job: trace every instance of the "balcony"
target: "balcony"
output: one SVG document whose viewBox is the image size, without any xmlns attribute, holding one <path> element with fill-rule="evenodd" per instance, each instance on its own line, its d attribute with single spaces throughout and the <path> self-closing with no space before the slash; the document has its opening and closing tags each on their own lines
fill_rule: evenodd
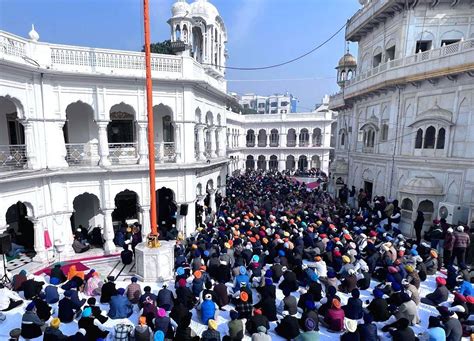
<svg viewBox="0 0 474 341">
<path fill-rule="evenodd" d="M 155 160 L 166 163 L 175 163 L 177 158 L 176 146 L 175 142 L 162 142 L 158 143 L 155 143 Z"/>
<path fill-rule="evenodd" d="M 0 145 L 0 170 L 8 170 L 21 169 L 26 167 L 27 161 L 26 145 Z"/>
<path fill-rule="evenodd" d="M 364 73 L 358 75 L 345 83 L 344 94 L 339 93 L 330 97 L 330 109 L 344 107 L 346 100 L 372 91 L 379 90 L 385 87 L 406 83 L 420 81 L 428 79 L 433 75 L 432 77 L 439 77 L 474 70 L 474 39 L 469 39 L 445 46 L 386 62 Z"/>
<path fill-rule="evenodd" d="M 108 143 L 109 149 L 109 158 L 112 164 L 136 164 L 138 161 L 137 142 L 133 142 L 129 143 Z"/>
<path fill-rule="evenodd" d="M 66 156 L 66 160 L 69 166 L 95 166 L 99 163 L 98 147 L 98 143 L 68 143 L 65 145 L 67 153 Z"/>
</svg>

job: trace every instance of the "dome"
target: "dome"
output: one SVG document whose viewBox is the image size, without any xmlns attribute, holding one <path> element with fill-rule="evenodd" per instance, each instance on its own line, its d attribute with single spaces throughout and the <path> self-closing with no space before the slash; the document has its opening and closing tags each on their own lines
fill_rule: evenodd
<svg viewBox="0 0 474 341">
<path fill-rule="evenodd" d="M 417 195 L 443 195 L 443 187 L 432 175 L 428 174 L 418 175 L 408 180 L 406 184 L 402 187 L 400 191 L 405 193 L 409 193 Z"/>
<path fill-rule="evenodd" d="M 29 36 L 30 40 L 34 41 L 32 42 L 37 42 L 39 39 L 39 35 L 36 31 L 34 27 L 34 25 L 32 25 L 32 28 L 30 32 L 29 31 Z"/>
<path fill-rule="evenodd" d="M 357 66 L 357 62 L 354 56 L 349 53 L 346 53 L 339 61 L 338 65 L 339 67 L 352 66 Z"/>
<path fill-rule="evenodd" d="M 199 16 L 205 19 L 211 20 L 215 20 L 215 18 L 219 16 L 219 13 L 217 9 L 214 5 L 210 3 L 206 0 L 196 0 L 196 1 L 192 3 L 190 7 L 191 11 L 191 16 Z"/>
<path fill-rule="evenodd" d="M 171 10 L 172 12 L 172 16 L 175 17 L 182 17 L 186 15 L 186 14 L 190 12 L 191 6 L 185 1 L 187 0 L 177 0 L 173 5 Z"/>
</svg>

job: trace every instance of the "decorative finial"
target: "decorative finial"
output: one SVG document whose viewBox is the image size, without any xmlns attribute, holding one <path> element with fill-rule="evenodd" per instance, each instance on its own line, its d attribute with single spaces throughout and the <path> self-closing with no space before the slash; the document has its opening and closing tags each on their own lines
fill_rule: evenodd
<svg viewBox="0 0 474 341">
<path fill-rule="evenodd" d="M 346 54 L 349 54 L 349 41 L 346 41 Z"/>
<path fill-rule="evenodd" d="M 35 29 L 34 24 L 32 24 L 32 28 L 30 32 L 29 31 L 29 36 L 30 40 L 34 41 L 32 42 L 36 42 L 38 41 L 40 37 L 38 33 Z"/>
</svg>

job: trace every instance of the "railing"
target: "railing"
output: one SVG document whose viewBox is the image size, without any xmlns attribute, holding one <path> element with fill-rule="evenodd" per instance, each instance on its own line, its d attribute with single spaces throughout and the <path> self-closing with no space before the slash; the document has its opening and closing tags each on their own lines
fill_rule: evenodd
<svg viewBox="0 0 474 341">
<path fill-rule="evenodd" d="M 275 141 L 273 142 L 271 141 L 269 145 L 271 147 L 278 147 L 279 146 L 279 142 Z"/>
<path fill-rule="evenodd" d="M 22 168 L 26 165 L 27 161 L 26 152 L 26 145 L 0 145 L 0 167 L 11 168 Z"/>
<path fill-rule="evenodd" d="M 296 147 L 296 140 L 287 140 L 287 147 Z"/>
<path fill-rule="evenodd" d="M 266 140 L 264 141 L 258 141 L 258 147 L 265 147 L 267 146 L 267 142 Z"/>
<path fill-rule="evenodd" d="M 299 147 L 308 147 L 309 145 L 309 141 L 300 141 L 299 143 Z"/>
<path fill-rule="evenodd" d="M 195 159 L 198 160 L 199 158 L 199 141 L 197 140 L 195 140 L 194 147 L 194 151 Z"/>
<path fill-rule="evenodd" d="M 66 160 L 69 166 L 97 165 L 99 159 L 98 154 L 98 143 L 83 143 L 79 144 L 75 143 L 66 143 L 66 149 L 67 153 L 66 156 Z"/>
<path fill-rule="evenodd" d="M 177 158 L 176 146 L 175 142 L 155 142 L 155 160 L 159 162 L 170 163 L 175 163 Z"/>
<path fill-rule="evenodd" d="M 467 39 L 469 40 L 462 41 L 431 50 L 426 51 L 405 57 L 389 61 L 363 73 L 358 75 L 352 79 L 346 81 L 345 85 L 346 89 L 349 86 L 364 80 L 372 76 L 374 76 L 382 72 L 396 68 L 433 60 L 443 57 L 474 49 L 474 39 Z"/>
<path fill-rule="evenodd" d="M 55 47 L 51 49 L 51 60 L 52 64 L 65 65 L 71 65 L 93 67 L 99 67 L 115 69 L 122 69 L 143 70 L 145 67 L 145 59 L 143 53 L 114 51 L 114 52 L 97 51 L 75 47 L 73 48 L 57 48 Z M 153 71 L 180 73 L 182 69 L 182 62 L 181 58 L 173 56 L 152 55 L 151 60 L 151 67 Z"/>
<path fill-rule="evenodd" d="M 255 142 L 254 141 L 252 142 L 246 142 L 246 147 L 255 147 Z"/>
<path fill-rule="evenodd" d="M 137 147 L 136 141 L 131 143 L 125 142 L 123 143 L 108 143 L 109 149 L 109 158 L 113 164 L 132 164 L 137 163 L 138 158 Z"/>
<path fill-rule="evenodd" d="M 205 144 L 205 149 L 204 154 L 206 158 L 210 158 L 212 153 L 212 148 L 211 148 L 212 146 L 210 141 L 206 141 Z"/>
<path fill-rule="evenodd" d="M 25 55 L 25 42 L 19 40 L 12 36 L 4 35 L 0 35 L 0 46 L 1 52 L 11 56 L 22 57 Z"/>
</svg>

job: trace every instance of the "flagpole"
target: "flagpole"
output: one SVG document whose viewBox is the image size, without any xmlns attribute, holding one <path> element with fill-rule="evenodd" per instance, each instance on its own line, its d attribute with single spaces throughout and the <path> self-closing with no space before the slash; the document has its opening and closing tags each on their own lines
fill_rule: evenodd
<svg viewBox="0 0 474 341">
<path fill-rule="evenodd" d="M 149 11 L 149 0 L 143 0 L 144 8 L 144 24 L 145 46 L 146 81 L 147 116 L 148 118 L 148 146 L 149 168 L 150 194 L 150 213 L 151 235 L 156 236 L 158 235 L 157 220 L 156 194 L 155 169 L 155 157 L 154 134 L 153 100 L 152 95 L 151 59 L 150 44 L 150 34 Z"/>
</svg>

